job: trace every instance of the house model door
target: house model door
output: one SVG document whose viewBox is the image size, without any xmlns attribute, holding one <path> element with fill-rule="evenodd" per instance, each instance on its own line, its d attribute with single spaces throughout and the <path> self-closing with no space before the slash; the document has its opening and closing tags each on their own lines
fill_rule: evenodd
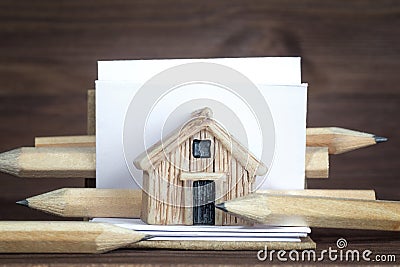
<svg viewBox="0 0 400 267">
<path fill-rule="evenodd" d="M 199 180 L 193 182 L 193 222 L 194 225 L 215 225 L 215 182 L 210 180 Z"/>
</svg>

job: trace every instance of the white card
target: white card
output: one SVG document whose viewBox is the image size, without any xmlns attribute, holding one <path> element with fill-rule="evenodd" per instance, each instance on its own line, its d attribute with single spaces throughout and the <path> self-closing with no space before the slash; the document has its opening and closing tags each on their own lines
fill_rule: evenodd
<svg viewBox="0 0 400 267">
<path fill-rule="evenodd" d="M 300 57 L 254 57 L 250 58 L 228 58 L 194 59 L 172 59 L 150 60 L 128 60 L 98 61 L 98 80 L 107 81 L 133 81 L 137 83 L 142 84 L 157 74 L 169 68 L 180 65 L 191 63 L 198 63 L 205 62 L 218 64 L 232 68 L 243 74 L 255 83 L 260 84 L 298 85 L 301 84 L 301 70 Z"/>
<path fill-rule="evenodd" d="M 269 171 L 265 177 L 259 177 L 256 182 L 264 189 L 304 189 L 305 136 L 307 85 L 300 84 L 300 58 L 244 58 L 239 59 L 181 60 L 148 60 L 99 62 L 99 79 L 96 83 L 96 175 L 98 188 L 140 188 L 142 175 L 140 170 L 135 169 L 133 162 L 137 155 L 188 120 L 191 111 L 209 105 L 213 110 L 215 119 L 268 166 Z M 143 94 L 145 81 L 166 69 L 191 62 L 211 62 L 237 70 L 255 84 L 254 88 L 237 92 L 213 83 L 193 83 L 175 87 L 162 94 L 147 88 Z M 154 101 L 146 105 L 152 109 L 137 108 L 147 101 Z M 227 76 L 231 82 L 232 73 Z M 230 83 L 229 87 L 234 87 L 235 83 Z M 146 98 L 147 92 L 151 95 Z"/>
</svg>

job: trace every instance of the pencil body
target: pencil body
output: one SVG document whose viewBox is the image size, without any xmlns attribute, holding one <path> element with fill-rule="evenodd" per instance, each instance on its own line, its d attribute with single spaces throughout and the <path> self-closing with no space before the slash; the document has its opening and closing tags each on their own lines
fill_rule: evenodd
<svg viewBox="0 0 400 267">
<path fill-rule="evenodd" d="M 385 138 L 376 136 L 368 133 L 364 133 L 347 129 L 340 128 L 336 127 L 323 127 L 319 128 L 307 128 L 307 146 L 318 147 L 329 147 L 329 154 L 339 154 L 376 144 L 378 142 L 382 142 L 388 140 Z"/>
<path fill-rule="evenodd" d="M 141 201 L 142 191 L 139 189 L 104 189 L 82 188 L 64 188 L 29 198 L 23 201 L 17 203 L 48 213 L 64 217 L 111 217 L 134 218 L 140 218 L 141 208 Z M 268 190 L 259 192 L 293 195 L 312 196 L 341 197 L 363 199 L 375 199 L 375 192 L 372 190 L 278 190 Z"/>
<path fill-rule="evenodd" d="M 0 253 L 100 253 L 127 246 L 143 239 L 146 236 L 137 232 L 112 225 L 103 223 L 75 222 L 65 222 L 33 221 L 2 221 L 0 224 Z"/>
<path fill-rule="evenodd" d="M 45 137 L 36 137 L 35 140 L 35 147 L 95 147 L 96 144 L 95 135 L 80 135 L 78 136 L 67 136 Z"/>
<path fill-rule="evenodd" d="M 239 217 L 250 220 L 271 225 L 288 226 L 307 226 L 312 227 L 335 228 L 362 229 L 377 230 L 400 231 L 400 202 L 389 201 L 364 200 L 302 196 L 295 196 L 264 194 L 258 193 L 241 198 L 226 202 L 222 204 L 217 204 L 218 207 Z"/>
<path fill-rule="evenodd" d="M 89 135 L 87 136 L 39 137 L 35 139 L 36 148 L 29 147 L 16 149 L 0 154 L 0 171 L 12 174 L 21 177 L 45 177 L 62 178 L 66 177 L 91 178 L 95 177 L 95 135 Z M 327 178 L 329 170 L 329 158 L 328 154 L 338 154 L 375 144 L 387 140 L 386 138 L 374 136 L 375 135 L 334 127 L 328 127 L 324 128 L 307 128 L 307 143 L 305 169 L 307 178 Z"/>
<path fill-rule="evenodd" d="M 96 167 L 95 160 L 95 147 L 56 147 L 40 146 L 38 147 L 24 147 L 5 152 L 0 154 L 0 171 L 20 177 L 31 178 L 44 178 L 48 177 L 55 178 L 95 178 Z M 328 154 L 323 151 L 319 148 L 315 149 L 311 149 L 307 148 L 306 155 L 307 160 L 306 165 L 306 175 L 310 175 L 313 178 L 326 178 L 328 173 L 328 163 L 327 158 Z"/>
<path fill-rule="evenodd" d="M 305 166 L 305 177 L 308 178 L 328 178 L 329 176 L 329 159 L 328 148 L 326 147 L 306 147 Z"/>
<path fill-rule="evenodd" d="M 328 147 L 330 154 L 339 154 L 361 148 L 373 145 L 377 143 L 387 141 L 387 138 L 377 136 L 372 134 L 336 127 L 314 127 L 306 129 L 306 143 L 308 147 Z M 40 147 L 46 146 L 50 147 L 55 146 L 63 147 L 82 146 L 90 146 L 95 147 L 95 135 L 88 135 L 84 136 L 65 136 L 43 137 L 35 137 L 35 146 Z M 88 128 L 93 129 L 87 131 L 90 133 L 94 133 L 93 127 L 94 123 L 90 123 L 93 125 Z"/>
<path fill-rule="evenodd" d="M 89 135 L 93 135 L 95 134 L 96 122 L 95 115 L 96 111 L 95 104 L 95 90 L 93 89 L 89 89 L 87 92 L 87 132 Z"/>
</svg>

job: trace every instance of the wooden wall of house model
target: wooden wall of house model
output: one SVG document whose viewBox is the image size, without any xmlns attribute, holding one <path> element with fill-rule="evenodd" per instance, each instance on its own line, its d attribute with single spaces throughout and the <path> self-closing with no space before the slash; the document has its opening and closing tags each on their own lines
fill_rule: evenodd
<svg viewBox="0 0 400 267">
<path fill-rule="evenodd" d="M 264 175 L 267 171 L 265 165 L 229 134 L 212 117 L 212 112 L 208 107 L 193 113 L 191 120 L 163 141 L 156 144 L 136 158 L 134 163 L 136 168 L 143 170 L 142 220 L 150 224 L 179 224 L 190 225 L 197 224 L 220 225 L 246 224 L 239 219 L 214 208 L 214 202 L 221 202 L 243 196 L 250 193 L 254 184 L 256 175 Z"/>
</svg>

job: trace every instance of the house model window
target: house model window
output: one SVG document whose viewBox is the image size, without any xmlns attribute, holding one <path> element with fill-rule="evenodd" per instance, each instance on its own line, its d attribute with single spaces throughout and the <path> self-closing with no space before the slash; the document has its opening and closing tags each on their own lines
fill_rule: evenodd
<svg viewBox="0 0 400 267">
<path fill-rule="evenodd" d="M 211 153 L 210 149 L 211 145 L 211 140 L 202 140 L 194 139 L 193 142 L 192 150 L 193 152 L 193 157 L 196 158 L 211 158 Z"/>
</svg>

